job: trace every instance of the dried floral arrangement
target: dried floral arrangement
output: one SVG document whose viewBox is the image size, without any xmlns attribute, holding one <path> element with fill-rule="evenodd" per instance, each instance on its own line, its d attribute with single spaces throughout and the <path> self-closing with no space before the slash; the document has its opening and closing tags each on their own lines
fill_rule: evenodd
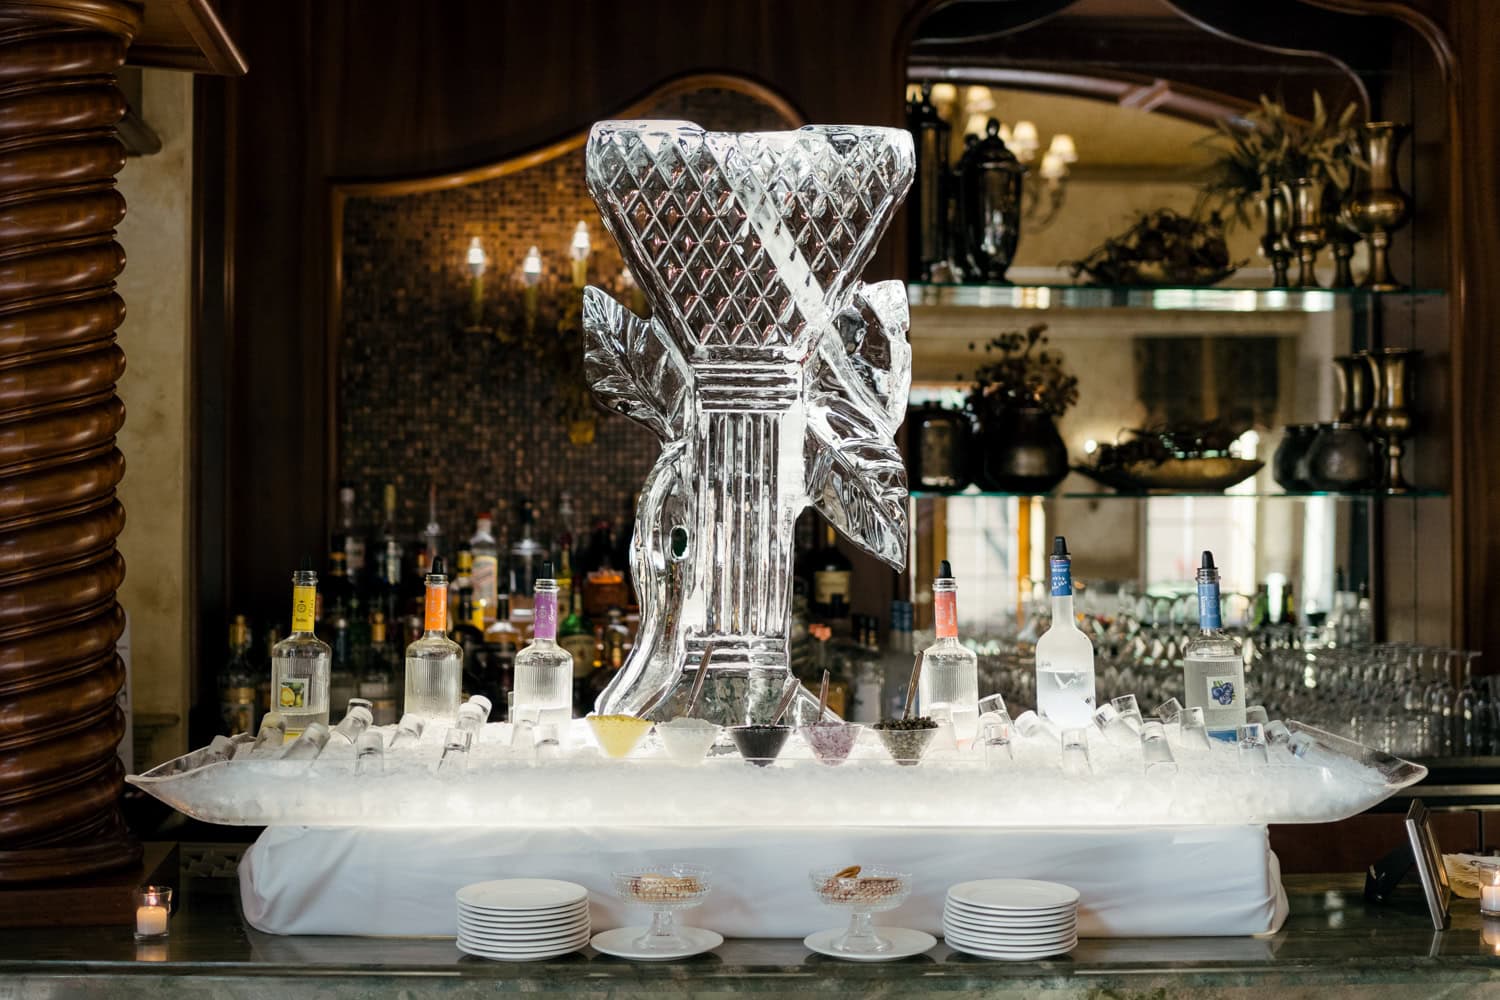
<svg viewBox="0 0 1500 1000">
<path fill-rule="evenodd" d="M 1222 219 L 1214 212 L 1206 219 L 1185 216 L 1169 209 L 1160 209 L 1145 214 L 1121 236 L 1110 238 L 1083 258 L 1065 263 L 1075 279 L 1084 276 L 1096 284 L 1127 286 L 1177 285 L 1211 285 L 1229 276 L 1243 263 L 1231 262 Z"/>
<path fill-rule="evenodd" d="M 1047 324 L 1036 324 L 1025 330 L 1002 333 L 983 345 L 986 355 L 995 357 L 976 369 L 973 384 L 968 399 L 969 409 L 982 421 L 984 417 L 1010 409 L 1037 407 L 1056 418 L 1064 414 L 1078 400 L 1078 378 L 1067 371 L 1062 355 L 1048 346 Z M 970 350 L 978 350 L 978 345 L 970 343 Z"/>
</svg>

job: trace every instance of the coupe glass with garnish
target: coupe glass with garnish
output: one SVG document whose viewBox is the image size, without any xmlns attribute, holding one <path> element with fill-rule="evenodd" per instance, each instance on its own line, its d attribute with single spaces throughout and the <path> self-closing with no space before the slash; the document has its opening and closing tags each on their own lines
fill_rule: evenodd
<svg viewBox="0 0 1500 1000">
<path fill-rule="evenodd" d="M 632 948 L 642 952 L 676 953 L 691 950 L 692 946 L 681 934 L 675 919 L 676 911 L 697 907 L 711 890 L 709 869 L 699 865 L 675 863 L 658 865 L 643 870 L 613 873 L 613 883 L 617 894 L 627 902 L 648 906 L 652 912 L 652 923 L 644 935 L 632 942 Z"/>
<path fill-rule="evenodd" d="M 810 882 L 813 890 L 825 905 L 849 910 L 851 915 L 848 930 L 830 944 L 833 950 L 853 955 L 874 955 L 892 951 L 892 943 L 878 934 L 872 923 L 872 914 L 893 909 L 905 901 L 911 890 L 911 874 L 879 865 L 816 868 L 810 872 Z"/>
</svg>

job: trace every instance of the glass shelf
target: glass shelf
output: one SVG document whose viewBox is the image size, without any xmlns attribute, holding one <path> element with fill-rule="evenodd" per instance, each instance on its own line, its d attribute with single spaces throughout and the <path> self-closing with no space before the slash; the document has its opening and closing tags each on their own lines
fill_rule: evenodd
<svg viewBox="0 0 1500 1000">
<path fill-rule="evenodd" d="M 1402 493 L 1389 493 L 1381 491 L 1329 492 L 1312 491 L 1304 492 L 1271 491 L 1240 493 L 1189 491 L 1155 491 L 1146 493 L 1090 492 L 1071 491 L 1036 494 L 973 491 L 947 493 L 914 490 L 909 493 L 912 499 L 953 498 L 960 499 L 982 497 L 1005 498 L 1031 498 L 1075 500 L 1136 500 L 1167 497 L 1213 499 L 1302 499 L 1326 497 L 1338 500 L 1367 500 L 1390 501 L 1443 498 L 1449 495 L 1446 490 L 1412 490 Z"/>
<path fill-rule="evenodd" d="M 1040 285 L 982 285 L 914 283 L 908 283 L 909 304 L 914 307 L 935 307 L 1037 310 L 1060 309 L 1134 309 L 1164 311 L 1325 313 L 1334 311 L 1340 302 L 1365 304 L 1379 298 L 1419 299 L 1445 297 L 1445 291 L 1430 289 L 1409 289 L 1397 292 L 1377 292 L 1361 289 L 1295 289 L 1212 287 L 1138 287 L 1046 284 Z"/>
</svg>

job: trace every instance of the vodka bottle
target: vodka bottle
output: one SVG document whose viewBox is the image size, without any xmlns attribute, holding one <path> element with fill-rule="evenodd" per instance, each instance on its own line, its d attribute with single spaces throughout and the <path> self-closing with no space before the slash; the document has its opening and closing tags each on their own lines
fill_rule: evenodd
<svg viewBox="0 0 1500 1000">
<path fill-rule="evenodd" d="M 486 624 L 494 621 L 498 604 L 499 565 L 497 543 L 491 531 L 492 521 L 488 512 L 478 515 L 476 532 L 470 539 L 469 548 L 472 554 L 472 565 L 471 574 L 474 604 L 480 611 Z"/>
<path fill-rule="evenodd" d="M 975 734 L 978 716 L 978 688 L 977 655 L 959 642 L 957 635 L 956 585 L 949 562 L 945 559 L 941 564 L 939 576 L 933 583 L 936 641 L 924 650 L 918 685 L 919 706 L 922 715 L 935 718 L 944 715 L 951 719 L 955 738 L 961 742 L 971 741 Z"/>
<path fill-rule="evenodd" d="M 1064 537 L 1054 537 L 1050 565 L 1052 624 L 1037 642 L 1035 651 L 1037 712 L 1063 729 L 1087 727 L 1095 707 L 1094 649 L 1090 639 L 1077 626 L 1074 613 L 1070 558 Z"/>
<path fill-rule="evenodd" d="M 442 559 L 438 558 L 425 579 L 424 634 L 407 647 L 403 711 L 422 716 L 431 723 L 443 720 L 450 722 L 456 719 L 461 696 L 462 674 L 462 651 L 458 644 L 447 637 L 447 580 Z"/>
<path fill-rule="evenodd" d="M 317 600 L 317 574 L 308 567 L 293 574 L 294 592 L 291 635 L 275 644 L 272 650 L 272 710 L 280 713 L 285 723 L 285 735 L 289 742 L 296 739 L 311 723 L 327 724 L 329 719 L 329 693 L 332 652 L 330 646 L 315 635 L 315 611 Z"/>
<path fill-rule="evenodd" d="M 1204 551 L 1197 577 L 1200 633 L 1187 646 L 1184 663 L 1184 705 L 1188 708 L 1202 708 L 1209 735 L 1217 739 L 1231 741 L 1236 738 L 1236 728 L 1246 723 L 1244 663 L 1238 642 L 1224 632 L 1221 626 L 1219 574 L 1210 551 Z"/>
<path fill-rule="evenodd" d="M 541 576 L 535 581 L 533 641 L 516 655 L 514 671 L 514 703 L 515 719 L 526 719 L 538 724 L 562 724 L 572 717 L 574 657 L 557 643 L 557 586 L 550 563 L 544 563 Z"/>
<path fill-rule="evenodd" d="M 222 729 L 230 735 L 253 733 L 257 715 L 257 694 L 253 668 L 249 660 L 250 630 L 245 615 L 235 615 L 229 629 L 229 657 L 218 678 Z"/>
</svg>

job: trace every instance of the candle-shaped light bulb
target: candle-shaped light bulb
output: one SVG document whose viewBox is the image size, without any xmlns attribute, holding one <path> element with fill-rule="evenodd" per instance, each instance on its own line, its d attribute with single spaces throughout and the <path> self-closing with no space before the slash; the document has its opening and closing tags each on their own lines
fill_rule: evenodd
<svg viewBox="0 0 1500 1000">
<path fill-rule="evenodd" d="M 482 246 L 480 237 L 474 236 L 470 241 L 467 252 L 467 264 L 471 274 L 476 279 L 482 276 L 486 268 L 487 258 Z"/>
<path fill-rule="evenodd" d="M 533 287 L 540 282 L 542 271 L 542 260 L 537 246 L 533 245 L 528 250 L 523 260 L 522 269 L 522 275 L 524 284 L 529 287 Z"/>
<path fill-rule="evenodd" d="M 965 134 L 979 136 L 985 136 L 988 116 L 980 111 L 968 115 L 964 129 Z M 1002 132 L 1002 141 L 1006 138 Z"/>
<path fill-rule="evenodd" d="M 1066 164 L 1057 154 L 1049 150 L 1043 156 L 1039 171 L 1041 177 L 1046 180 L 1051 181 L 1059 180 L 1066 176 L 1068 172 Z"/>
<path fill-rule="evenodd" d="M 1038 133 L 1035 124 L 1027 120 L 1017 122 L 1011 130 L 1011 138 L 1007 143 L 1019 159 L 1026 161 L 1033 158 L 1039 147 Z"/>
<path fill-rule="evenodd" d="M 573 264 L 573 282 L 576 287 L 583 287 L 586 283 L 587 264 L 591 251 L 591 240 L 586 222 L 580 221 L 575 230 L 570 245 L 569 253 Z"/>
<path fill-rule="evenodd" d="M 1078 156 L 1073 138 L 1069 134 L 1060 133 L 1054 135 L 1049 145 L 1049 154 L 1055 154 L 1065 165 L 1077 162 Z"/>
<path fill-rule="evenodd" d="M 931 101 L 936 105 L 950 105 L 957 99 L 957 86 L 951 83 L 941 82 L 933 85 L 930 95 Z"/>
</svg>

